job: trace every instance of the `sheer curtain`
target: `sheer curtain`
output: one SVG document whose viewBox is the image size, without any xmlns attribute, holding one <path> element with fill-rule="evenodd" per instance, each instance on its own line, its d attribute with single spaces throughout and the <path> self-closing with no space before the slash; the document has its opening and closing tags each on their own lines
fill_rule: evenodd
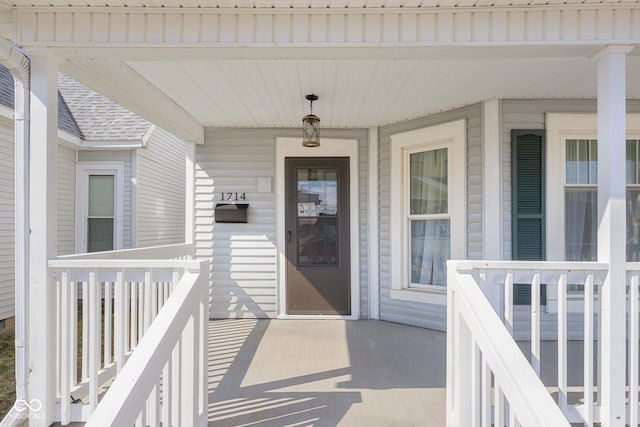
<svg viewBox="0 0 640 427">
<path fill-rule="evenodd" d="M 446 261 L 450 255 L 450 235 L 448 213 L 448 205 L 447 148 L 410 154 L 410 213 L 411 235 L 411 284 L 438 285 L 444 286 L 446 282 Z"/>
</svg>

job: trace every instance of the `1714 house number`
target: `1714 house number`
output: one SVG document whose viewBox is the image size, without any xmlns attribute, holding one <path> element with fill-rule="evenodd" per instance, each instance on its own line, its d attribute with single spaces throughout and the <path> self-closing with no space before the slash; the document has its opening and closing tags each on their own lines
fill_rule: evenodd
<svg viewBox="0 0 640 427">
<path fill-rule="evenodd" d="M 221 200 L 226 201 L 237 201 L 241 200 L 244 201 L 246 200 L 246 195 L 243 191 L 243 193 L 231 192 L 222 192 L 221 195 Z"/>
</svg>

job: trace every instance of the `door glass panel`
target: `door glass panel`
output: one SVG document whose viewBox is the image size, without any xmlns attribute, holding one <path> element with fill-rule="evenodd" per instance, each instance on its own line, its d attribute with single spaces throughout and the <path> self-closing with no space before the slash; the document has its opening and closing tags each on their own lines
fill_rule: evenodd
<svg viewBox="0 0 640 427">
<path fill-rule="evenodd" d="M 298 168 L 297 173 L 297 250 L 298 266 L 337 266 L 339 257 L 338 232 L 339 225 L 337 216 L 338 208 L 338 168 Z"/>
<path fill-rule="evenodd" d="M 318 218 L 298 218 L 297 234 L 298 236 L 298 266 L 338 266 L 338 222 L 336 217 L 320 217 Z"/>
</svg>

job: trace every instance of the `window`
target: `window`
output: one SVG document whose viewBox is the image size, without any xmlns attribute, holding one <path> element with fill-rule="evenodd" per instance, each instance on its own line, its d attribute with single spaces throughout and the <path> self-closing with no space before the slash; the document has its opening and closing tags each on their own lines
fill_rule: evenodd
<svg viewBox="0 0 640 427">
<path fill-rule="evenodd" d="M 547 114 L 548 153 L 548 179 L 547 228 L 549 236 L 563 236 L 563 239 L 550 239 L 547 243 L 548 260 L 587 261 L 595 261 L 597 257 L 597 229 L 598 225 L 597 202 L 597 116 L 593 114 Z M 626 168 L 626 197 L 627 213 L 626 217 L 627 253 L 627 261 L 640 261 L 640 115 L 627 115 Z"/>
<path fill-rule="evenodd" d="M 78 231 L 76 241 L 76 253 L 88 252 L 107 251 L 122 248 L 122 216 L 123 166 L 122 162 L 82 162 L 78 164 L 77 183 L 77 199 L 76 227 Z"/>
<path fill-rule="evenodd" d="M 446 260 L 451 259 L 466 259 L 466 253 L 466 163 L 465 159 L 466 137 L 466 121 L 460 120 L 391 136 L 391 298 L 427 302 L 439 302 L 446 285 Z"/>
</svg>

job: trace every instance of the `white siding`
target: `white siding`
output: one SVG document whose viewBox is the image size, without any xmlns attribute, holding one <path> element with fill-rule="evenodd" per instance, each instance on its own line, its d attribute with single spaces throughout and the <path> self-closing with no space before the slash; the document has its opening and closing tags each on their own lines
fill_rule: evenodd
<svg viewBox="0 0 640 427">
<path fill-rule="evenodd" d="M 391 299 L 390 295 L 391 283 L 390 266 L 391 262 L 390 249 L 390 240 L 391 220 L 390 216 L 391 182 L 390 171 L 391 135 L 412 130 L 466 118 L 467 135 L 467 259 L 478 259 L 482 258 L 482 112 L 480 103 L 468 107 L 395 125 L 382 127 L 380 131 L 379 163 L 380 167 L 380 313 L 381 319 L 440 330 L 444 330 L 446 322 L 446 306 Z"/>
<path fill-rule="evenodd" d="M 148 142 L 147 148 L 136 151 L 137 164 L 136 197 L 136 233 L 135 246 L 139 247 L 181 243 L 185 241 L 185 182 L 186 178 L 185 165 L 185 143 L 162 129 L 156 128 L 153 132 Z"/>
<path fill-rule="evenodd" d="M 502 121 L 503 125 L 502 146 L 503 202 L 503 219 L 504 223 L 503 232 L 503 249 L 504 259 L 508 260 L 512 259 L 511 230 L 512 201 L 511 194 L 511 129 L 545 129 L 545 113 L 597 113 L 596 100 L 504 100 L 502 104 Z M 640 101 L 628 101 L 628 113 L 640 113 Z"/>
<path fill-rule="evenodd" d="M 58 204 L 57 208 L 58 220 L 57 219 L 58 243 L 57 247 L 59 255 L 75 254 L 75 213 L 76 192 L 75 188 L 76 184 L 76 150 L 59 144 L 58 147 L 58 179 L 57 184 Z"/>
<path fill-rule="evenodd" d="M 277 274 L 277 250 L 275 245 L 276 209 L 274 193 L 257 193 L 256 177 L 275 177 L 275 142 L 277 137 L 300 136 L 300 131 L 296 129 L 210 129 L 205 132 L 205 146 L 197 148 L 196 163 L 195 239 L 197 257 L 212 259 L 211 269 L 210 318 L 233 318 L 252 317 L 267 318 L 276 316 Z M 366 174 L 367 130 L 323 130 L 323 137 L 359 139 L 360 155 L 360 208 L 361 241 L 352 243 L 360 245 L 361 279 L 360 285 L 362 298 L 366 298 L 367 279 L 366 238 Z M 219 201 L 223 192 L 246 193 L 246 203 L 250 203 L 247 224 L 215 224 L 214 219 L 214 206 Z"/>
<path fill-rule="evenodd" d="M 78 151 L 78 161 L 120 161 L 124 162 L 124 178 L 123 201 L 123 249 L 132 248 L 132 184 L 132 153 L 129 151 Z"/>
<path fill-rule="evenodd" d="M 14 245 L 15 241 L 14 230 L 14 142 L 13 127 L 0 118 L 0 319 L 5 319 L 14 316 L 14 308 L 15 304 L 14 297 L 15 293 L 14 288 Z"/>
</svg>

